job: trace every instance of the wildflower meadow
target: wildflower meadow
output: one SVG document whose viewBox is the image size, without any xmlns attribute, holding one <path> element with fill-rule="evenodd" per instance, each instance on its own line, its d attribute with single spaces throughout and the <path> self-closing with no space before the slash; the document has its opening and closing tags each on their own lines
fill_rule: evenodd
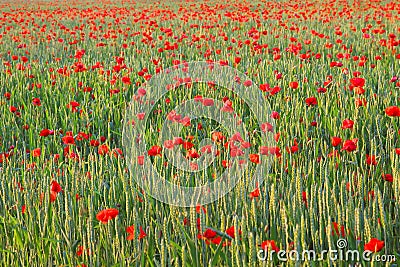
<svg viewBox="0 0 400 267">
<path fill-rule="evenodd" d="M 0 266 L 349 266 L 399 266 L 400 258 L 400 5 L 397 1 L 333 0 L 177 1 L 33 1 L 0 1 Z"/>
</svg>

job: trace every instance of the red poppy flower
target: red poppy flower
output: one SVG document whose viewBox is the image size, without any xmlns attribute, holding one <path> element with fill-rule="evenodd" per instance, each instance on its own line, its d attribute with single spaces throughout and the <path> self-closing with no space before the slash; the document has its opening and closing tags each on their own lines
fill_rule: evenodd
<svg viewBox="0 0 400 267">
<path fill-rule="evenodd" d="M 196 151 L 197 150 L 193 148 L 193 149 L 188 150 L 186 156 L 187 158 L 191 159 L 195 159 L 200 157 L 199 153 Z"/>
<path fill-rule="evenodd" d="M 232 165 L 232 163 L 226 160 L 222 160 L 222 166 L 225 168 L 230 168 Z"/>
<path fill-rule="evenodd" d="M 75 101 L 71 101 L 66 107 L 69 108 L 74 112 L 78 111 L 77 110 L 77 107 L 81 106 L 80 105 L 79 103 Z"/>
<path fill-rule="evenodd" d="M 140 240 L 146 237 L 147 235 L 144 231 L 141 225 L 139 228 L 139 233 L 140 231 L 138 239 Z"/>
<path fill-rule="evenodd" d="M 232 135 L 232 137 L 228 140 L 235 142 L 244 142 L 244 139 L 242 138 L 240 133 L 238 132 L 236 132 L 236 133 Z"/>
<path fill-rule="evenodd" d="M 286 151 L 290 154 L 296 153 L 299 149 L 298 145 L 294 145 L 292 146 L 289 148 L 290 147 L 286 147 Z"/>
<path fill-rule="evenodd" d="M 96 219 L 100 221 L 101 223 L 105 224 L 109 221 L 115 218 L 119 213 L 119 212 L 117 209 L 113 208 L 108 208 L 110 209 L 105 209 L 101 211 L 96 215 Z"/>
<path fill-rule="evenodd" d="M 98 140 L 94 140 L 94 139 L 90 141 L 90 146 L 97 147 L 100 145 L 100 141 Z"/>
<path fill-rule="evenodd" d="M 183 220 L 184 227 L 185 226 L 189 226 L 190 224 L 190 222 L 188 218 L 186 216 Z"/>
<path fill-rule="evenodd" d="M 57 193 L 53 191 L 50 191 L 50 202 L 55 202 L 55 201 L 57 197 Z"/>
<path fill-rule="evenodd" d="M 369 191 L 368 194 L 368 199 L 374 199 L 375 195 L 374 191 L 372 190 L 373 191 Z"/>
<path fill-rule="evenodd" d="M 44 137 L 46 137 L 52 134 L 54 134 L 54 131 L 50 131 L 49 129 L 43 129 L 39 134 L 39 136 Z"/>
<path fill-rule="evenodd" d="M 369 242 L 364 245 L 364 251 L 378 252 L 383 249 L 384 245 L 385 245 L 384 241 L 382 241 L 376 238 L 372 238 Z"/>
<path fill-rule="evenodd" d="M 15 113 L 17 110 L 18 109 L 14 106 L 10 106 L 9 108 L 10 112 Z"/>
<path fill-rule="evenodd" d="M 270 88 L 269 84 L 260 84 L 259 89 L 264 92 L 268 91 Z"/>
<path fill-rule="evenodd" d="M 364 94 L 365 93 L 365 89 L 362 87 L 354 87 L 353 90 L 355 94 L 360 95 Z"/>
<path fill-rule="evenodd" d="M 278 253 L 280 250 L 275 243 L 275 241 L 273 240 L 265 240 L 267 241 L 263 241 L 260 246 L 262 247 L 260 248 L 264 250 L 265 251 L 269 251 L 267 250 L 271 249 Z"/>
<path fill-rule="evenodd" d="M 210 154 L 213 150 L 213 146 L 211 145 L 206 145 L 202 147 L 201 147 L 200 151 L 202 152 L 200 153 L 206 154 Z"/>
<path fill-rule="evenodd" d="M 152 146 L 152 148 L 148 150 L 148 155 L 151 156 L 161 156 L 161 150 L 162 150 L 160 146 L 154 145 L 156 146 Z"/>
<path fill-rule="evenodd" d="M 314 106 L 318 104 L 317 101 L 318 100 L 314 97 L 310 97 L 305 100 L 307 106 Z"/>
<path fill-rule="evenodd" d="M 342 143 L 342 139 L 339 137 L 332 137 L 331 140 L 332 146 L 336 147 L 337 146 L 341 144 Z"/>
<path fill-rule="evenodd" d="M 382 179 L 389 182 L 393 182 L 393 176 L 390 174 L 382 174 Z"/>
<path fill-rule="evenodd" d="M 117 158 L 120 157 L 124 158 L 123 157 L 123 152 L 120 148 L 116 148 L 114 149 L 113 150 L 113 156 Z"/>
<path fill-rule="evenodd" d="M 281 151 L 279 147 L 269 147 L 268 150 L 269 154 L 274 155 L 277 157 L 280 157 L 281 155 Z"/>
<path fill-rule="evenodd" d="M 73 136 L 69 136 L 67 135 L 63 137 L 62 140 L 65 145 L 74 145 L 75 143 L 74 137 Z"/>
<path fill-rule="evenodd" d="M 109 151 L 109 147 L 107 145 L 103 144 L 102 146 L 101 144 L 98 148 L 98 154 L 104 156 L 102 155 L 106 155 Z"/>
<path fill-rule="evenodd" d="M 217 235 L 216 232 L 208 228 L 207 228 L 203 234 L 202 236 L 208 239 L 212 239 L 213 238 Z"/>
<path fill-rule="evenodd" d="M 395 117 L 400 117 L 400 108 L 396 106 L 391 106 L 386 108 L 385 113 L 388 115 L 386 116 Z"/>
<path fill-rule="evenodd" d="M 297 81 L 293 81 L 289 83 L 289 87 L 293 89 L 297 89 L 298 87 L 298 82 Z"/>
<path fill-rule="evenodd" d="M 244 151 L 238 148 L 231 148 L 230 151 L 230 156 L 232 157 L 236 157 L 244 155 Z"/>
<path fill-rule="evenodd" d="M 348 152 L 351 152 L 357 149 L 357 145 L 355 141 L 354 143 L 354 140 L 346 140 L 343 145 L 342 150 L 342 151 L 344 150 Z"/>
<path fill-rule="evenodd" d="M 375 165 L 373 166 L 377 165 L 376 156 L 374 155 L 368 155 L 367 153 L 366 158 L 366 164 L 369 165 Z"/>
<path fill-rule="evenodd" d="M 223 107 L 220 110 L 224 112 L 232 113 L 235 110 L 232 107 L 232 102 L 230 100 L 226 100 L 224 103 Z"/>
<path fill-rule="evenodd" d="M 358 108 L 364 106 L 364 108 L 367 104 L 367 100 L 362 98 L 356 98 L 355 101 L 355 106 Z"/>
<path fill-rule="evenodd" d="M 209 98 L 206 98 L 202 100 L 202 104 L 205 106 L 213 106 L 214 104 L 214 100 Z"/>
<path fill-rule="evenodd" d="M 234 226 L 229 227 L 226 231 L 225 231 L 227 235 L 228 235 L 233 238 L 235 238 L 235 230 Z M 240 236 L 242 233 L 242 232 L 239 228 L 238 232 Z"/>
<path fill-rule="evenodd" d="M 129 234 L 126 239 L 129 240 L 133 240 L 135 237 L 134 225 L 130 226 L 129 225 L 126 229 L 126 232 Z"/>
<path fill-rule="evenodd" d="M 39 98 L 35 98 L 32 100 L 32 104 L 35 106 L 41 106 L 41 100 Z"/>
<path fill-rule="evenodd" d="M 137 160 L 139 165 L 142 165 L 140 166 L 144 165 L 144 155 L 139 155 Z"/>
<path fill-rule="evenodd" d="M 247 80 L 243 82 L 243 85 L 247 87 L 251 86 L 252 85 L 252 81 L 251 80 Z"/>
<path fill-rule="evenodd" d="M 131 80 L 130 77 L 126 76 L 125 76 L 123 77 L 122 78 L 122 82 L 125 84 L 130 85 L 131 84 Z"/>
<path fill-rule="evenodd" d="M 174 137 L 173 142 L 174 145 L 180 145 L 184 144 L 184 140 L 180 137 Z"/>
<path fill-rule="evenodd" d="M 137 120 L 143 120 L 145 117 L 145 113 L 139 113 L 135 116 L 139 119 Z"/>
<path fill-rule="evenodd" d="M 58 193 L 62 191 L 62 187 L 60 185 L 57 181 L 53 180 L 51 183 L 51 191 L 56 192 L 54 193 Z"/>
<path fill-rule="evenodd" d="M 273 125 L 269 123 L 263 123 L 261 126 L 261 130 L 264 132 L 272 132 L 273 130 Z"/>
<path fill-rule="evenodd" d="M 91 135 L 92 134 L 87 134 L 83 132 L 79 132 L 76 138 L 76 140 L 80 141 L 84 140 L 88 140 Z M 71 135 L 72 137 L 72 134 Z"/>
<path fill-rule="evenodd" d="M 220 236 L 218 236 L 214 238 L 210 241 L 214 244 L 219 245 L 221 243 L 222 239 Z"/>
<path fill-rule="evenodd" d="M 258 154 L 250 154 L 249 157 L 250 161 L 256 164 L 259 164 L 260 163 L 259 156 Z"/>
<path fill-rule="evenodd" d="M 358 77 L 350 79 L 351 85 L 354 87 L 363 87 L 365 84 L 365 79 L 363 78 Z"/>
<path fill-rule="evenodd" d="M 307 193 L 304 191 L 302 191 L 302 200 L 306 205 L 307 207 Z"/>
<path fill-rule="evenodd" d="M 298 151 L 299 149 L 298 144 L 296 139 L 295 137 L 293 144 L 294 142 L 293 146 L 289 147 L 291 148 L 287 147 L 286 146 L 286 151 L 290 154 L 292 154 Z"/>
<path fill-rule="evenodd" d="M 336 234 L 338 236 L 345 237 L 345 230 L 343 225 L 341 225 L 340 229 L 340 233 L 339 230 L 339 224 L 337 222 L 333 222 L 334 231 L 332 231 L 332 235 Z"/>
<path fill-rule="evenodd" d="M 193 148 L 194 144 L 188 141 L 184 141 L 183 143 L 183 147 L 185 150 L 189 150 Z"/>
<path fill-rule="evenodd" d="M 41 149 L 39 148 L 35 148 L 37 149 L 32 150 L 32 156 L 35 157 L 40 157 L 41 153 Z"/>
<path fill-rule="evenodd" d="M 345 119 L 344 121 L 343 119 L 342 125 L 342 129 L 352 129 L 354 124 L 354 122 L 353 121 L 349 119 Z"/>
<path fill-rule="evenodd" d="M 258 187 L 256 188 L 251 192 L 250 193 L 249 195 L 251 199 L 254 198 L 256 198 L 260 196 L 260 191 Z"/>
<path fill-rule="evenodd" d="M 200 214 L 201 212 L 202 211 L 205 215 L 207 212 L 207 211 L 205 207 L 201 205 L 196 205 L 196 213 Z"/>
<path fill-rule="evenodd" d="M 219 142 L 223 140 L 224 138 L 225 140 L 225 138 L 222 132 L 213 132 L 211 136 L 212 141 L 215 142 Z"/>
<path fill-rule="evenodd" d="M 239 57 L 235 57 L 234 62 L 236 63 L 234 64 L 239 64 L 241 60 L 241 58 Z"/>
<path fill-rule="evenodd" d="M 276 111 L 273 111 L 271 115 L 271 118 L 275 119 L 279 119 L 280 118 L 280 114 Z"/>
</svg>

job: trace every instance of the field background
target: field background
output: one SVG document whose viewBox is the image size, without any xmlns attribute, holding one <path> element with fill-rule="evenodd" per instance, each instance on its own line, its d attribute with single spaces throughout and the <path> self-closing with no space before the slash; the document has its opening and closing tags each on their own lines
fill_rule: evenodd
<svg viewBox="0 0 400 267">
<path fill-rule="evenodd" d="M 383 239 L 385 246 L 379 253 L 400 255 L 400 162 L 399 117 L 385 114 L 386 107 L 399 105 L 400 89 L 400 3 L 385 1 L 259 1 L 219 1 L 156 2 L 78 2 L 56 3 L 34 1 L 28 3 L 2 3 L 0 21 L 0 198 L 0 266 L 257 266 L 263 264 L 255 257 L 263 241 L 272 240 L 282 250 L 335 249 L 338 238 L 346 238 L 349 248 L 362 251 L 371 238 Z M 141 191 L 135 183 L 124 160 L 122 142 L 123 117 L 126 107 L 142 83 L 161 70 L 180 63 L 207 60 L 228 64 L 247 74 L 264 92 L 273 110 L 279 113 L 274 132 L 280 134 L 277 144 L 281 151 L 276 155 L 269 175 L 259 189 L 259 197 L 249 193 L 243 182 L 222 199 L 207 206 L 189 209 L 164 205 Z M 95 218 L 99 211 L 114 207 L 120 214 L 104 225 Z M 351 152 L 342 149 L 344 141 L 356 139 L 357 149 Z M 165 103 L 161 103 L 161 114 L 153 128 L 161 127 L 161 117 L 170 111 Z M 351 78 L 362 77 L 366 84 L 355 89 Z M 213 229 L 221 239 L 207 238 L 206 229 Z M 331 137 L 340 137 L 343 143 L 334 148 Z M 346 119 L 355 122 L 351 129 L 345 129 Z M 316 106 L 305 100 L 315 96 Z M 226 92 L 222 90 L 216 97 L 223 98 Z M 320 263 L 307 262 L 313 267 Z"/>
</svg>

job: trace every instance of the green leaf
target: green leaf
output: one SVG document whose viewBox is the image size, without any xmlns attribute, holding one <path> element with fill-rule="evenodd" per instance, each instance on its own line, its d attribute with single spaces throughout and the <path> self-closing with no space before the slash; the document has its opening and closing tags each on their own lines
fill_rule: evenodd
<svg viewBox="0 0 400 267">
<path fill-rule="evenodd" d="M 221 242 L 218 246 L 212 259 L 211 266 L 217 266 L 220 256 L 222 252 L 222 244 Z"/>
<path fill-rule="evenodd" d="M 14 240 L 17 245 L 22 249 L 24 248 L 24 245 L 21 235 L 17 229 L 15 228 L 13 232 L 14 232 Z"/>
</svg>

